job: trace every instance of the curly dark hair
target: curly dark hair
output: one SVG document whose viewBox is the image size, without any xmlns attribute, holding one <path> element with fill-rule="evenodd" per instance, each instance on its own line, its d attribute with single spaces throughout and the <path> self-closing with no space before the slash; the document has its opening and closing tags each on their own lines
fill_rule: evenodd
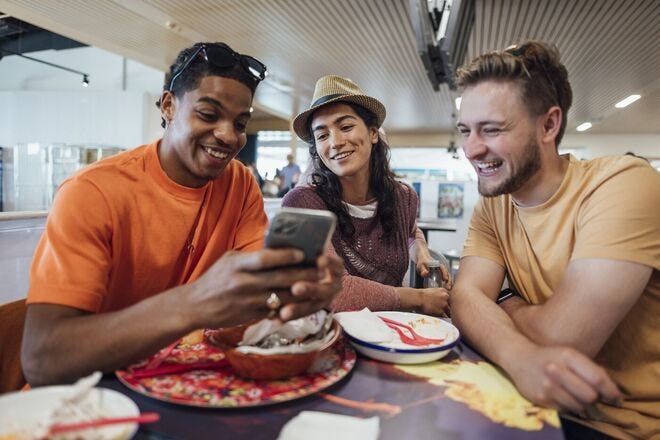
<svg viewBox="0 0 660 440">
<path fill-rule="evenodd" d="M 380 135 L 378 141 L 372 148 L 369 166 L 370 173 L 369 182 L 369 189 L 377 198 L 377 209 L 373 220 L 374 224 L 380 222 L 384 231 L 381 238 L 389 239 L 395 223 L 394 214 L 396 206 L 396 189 L 398 184 L 394 174 L 389 165 L 390 155 L 390 147 Z M 323 162 L 318 154 L 313 136 L 311 136 L 309 151 L 313 166 L 313 171 L 310 177 L 310 184 L 328 207 L 338 218 L 338 228 L 341 238 L 347 241 L 352 241 L 355 233 L 355 228 L 346 207 L 342 202 L 342 186 L 340 180 Z M 342 102 L 349 105 L 364 122 L 368 128 L 378 128 L 376 115 L 362 106 L 349 102 Z M 312 117 L 308 117 L 307 128 L 311 132 Z"/>
<path fill-rule="evenodd" d="M 560 61 L 560 54 L 556 46 L 538 41 L 528 41 L 502 51 L 496 51 L 483 54 L 457 70 L 458 85 L 463 88 L 475 85 L 482 81 L 494 79 L 515 81 L 521 85 L 522 98 L 527 108 L 536 115 L 544 114 L 551 106 L 558 105 L 562 111 L 562 123 L 556 138 L 556 145 L 559 146 L 565 132 L 567 121 L 567 115 L 572 103 L 572 92 L 568 77 L 567 69 Z"/>
<path fill-rule="evenodd" d="M 165 76 L 163 91 L 169 90 L 171 80 L 188 61 L 191 56 L 197 52 L 196 57 L 175 80 L 171 91 L 174 96 L 183 96 L 185 93 L 198 87 L 201 80 L 208 75 L 224 77 L 234 79 L 246 85 L 251 91 L 253 95 L 259 82 L 251 75 L 238 63 L 230 67 L 220 67 L 211 63 L 207 62 L 198 50 L 201 45 L 219 45 L 231 49 L 229 46 L 223 43 L 208 43 L 198 42 L 192 46 L 182 50 L 177 56 L 174 62 Z M 161 118 L 161 126 L 165 128 L 165 120 Z M 156 101 L 156 105 L 160 110 L 160 99 Z"/>
</svg>

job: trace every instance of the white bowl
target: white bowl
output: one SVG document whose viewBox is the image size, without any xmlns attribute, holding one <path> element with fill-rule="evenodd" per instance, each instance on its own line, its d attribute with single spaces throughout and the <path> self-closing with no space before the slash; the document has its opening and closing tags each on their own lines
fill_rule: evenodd
<svg viewBox="0 0 660 440">
<path fill-rule="evenodd" d="M 417 333 L 428 338 L 445 338 L 441 344 L 418 347 L 405 344 L 396 336 L 393 341 L 377 343 L 364 341 L 344 329 L 345 334 L 350 342 L 359 353 L 374 359 L 390 363 L 405 364 L 415 364 L 431 362 L 440 359 L 449 353 L 459 342 L 460 334 L 457 328 L 450 323 L 438 318 L 426 315 L 404 312 L 374 312 L 375 314 L 409 325 L 414 328 Z"/>
<path fill-rule="evenodd" d="M 51 386 L 32 389 L 26 392 L 14 392 L 0 396 L 0 436 L 8 435 L 29 427 L 46 422 L 50 413 L 56 408 L 60 407 L 62 399 L 70 396 L 72 386 L 64 385 L 60 386 Z M 104 417 L 130 417 L 139 415 L 139 408 L 130 398 L 114 390 L 102 388 L 93 388 L 86 398 L 93 402 L 100 402 L 99 406 Z M 67 433 L 67 438 L 104 438 L 116 440 L 127 440 L 133 437 L 137 431 L 138 423 L 127 423 Z M 62 419 L 60 423 L 68 421 Z"/>
</svg>

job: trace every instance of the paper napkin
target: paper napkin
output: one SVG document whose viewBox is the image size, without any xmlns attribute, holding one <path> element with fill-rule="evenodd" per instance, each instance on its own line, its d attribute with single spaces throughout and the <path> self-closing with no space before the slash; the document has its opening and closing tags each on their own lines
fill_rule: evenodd
<svg viewBox="0 0 660 440">
<path fill-rule="evenodd" d="M 356 338 L 366 342 L 376 343 L 391 342 L 395 340 L 396 336 L 384 322 L 375 314 L 371 312 L 367 307 L 361 310 L 354 312 L 346 312 L 336 313 L 335 317 L 347 333 Z"/>
<path fill-rule="evenodd" d="M 379 433 L 379 417 L 373 417 L 364 419 L 351 416 L 329 413 L 313 411 L 303 411 L 287 422 L 280 433 L 278 440 L 334 440 L 338 439 L 347 440 L 377 440 Z"/>
</svg>

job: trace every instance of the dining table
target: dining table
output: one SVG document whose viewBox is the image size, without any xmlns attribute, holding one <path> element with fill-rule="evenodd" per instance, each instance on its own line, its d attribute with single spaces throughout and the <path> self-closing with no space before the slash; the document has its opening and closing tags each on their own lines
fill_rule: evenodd
<svg viewBox="0 0 660 440">
<path fill-rule="evenodd" d="M 334 384 L 303 397 L 281 402 L 245 407 L 205 407 L 184 405 L 161 400 L 130 389 L 113 374 L 105 375 L 99 386 L 116 390 L 131 398 L 142 412 L 156 412 L 161 415 L 158 422 L 141 426 L 135 438 L 141 440 L 196 439 L 276 439 L 284 425 L 304 410 L 345 415 L 361 418 L 379 417 L 380 428 L 379 439 L 508 439 L 563 439 L 559 418 L 554 410 L 537 407 L 520 396 L 504 373 L 463 342 L 455 346 L 449 354 L 437 361 L 418 365 L 399 365 L 373 360 L 353 352 L 346 340 L 341 340 L 355 360 L 349 372 Z M 319 426 L 319 430 L 331 430 L 332 426 Z"/>
</svg>

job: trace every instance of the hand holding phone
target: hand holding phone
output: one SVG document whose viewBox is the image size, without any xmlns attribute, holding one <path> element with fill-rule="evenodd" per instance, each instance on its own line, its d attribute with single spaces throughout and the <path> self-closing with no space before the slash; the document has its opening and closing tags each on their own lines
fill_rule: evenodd
<svg viewBox="0 0 660 440">
<path fill-rule="evenodd" d="M 271 248 L 296 248 L 302 250 L 305 256 L 301 266 L 314 266 L 318 256 L 322 254 L 330 240 L 336 224 L 336 217 L 331 211 L 284 207 L 280 210 L 271 221 L 265 240 L 265 246 Z"/>
</svg>

